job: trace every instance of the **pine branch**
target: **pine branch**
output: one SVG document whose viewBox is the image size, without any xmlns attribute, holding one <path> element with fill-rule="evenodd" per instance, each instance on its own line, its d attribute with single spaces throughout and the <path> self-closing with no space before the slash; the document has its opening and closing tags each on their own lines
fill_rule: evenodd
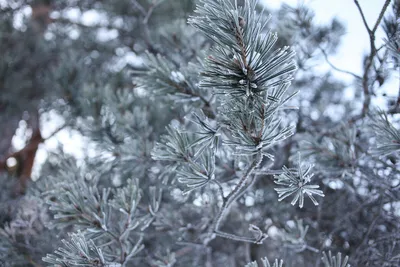
<svg viewBox="0 0 400 267">
<path fill-rule="evenodd" d="M 257 238 L 253 238 L 243 237 L 232 234 L 226 233 L 219 230 L 221 223 L 224 218 L 229 210 L 230 206 L 236 198 L 240 191 L 244 186 L 248 180 L 251 176 L 253 172 L 258 166 L 261 162 L 263 157 L 261 151 L 256 155 L 254 160 L 240 180 L 238 184 L 234 188 L 227 196 L 223 198 L 223 202 L 221 207 L 218 213 L 214 219 L 210 227 L 210 231 L 211 231 L 220 236 L 234 240 L 255 243 L 260 244 L 266 237 L 266 235 L 262 234 Z"/>
<path fill-rule="evenodd" d="M 200 5 L 196 9 L 197 17 L 191 17 L 188 22 L 200 30 L 217 44 L 213 49 L 213 54 L 209 56 L 207 60 L 208 66 L 202 74 L 205 78 L 200 85 L 204 87 L 214 87 L 219 93 L 239 97 L 245 95 L 257 98 L 267 89 L 282 83 L 289 82 L 296 68 L 293 58 L 295 52 L 288 47 L 271 51 L 277 39 L 276 33 L 263 33 L 269 18 L 262 13 L 257 16 L 254 12 L 258 1 L 253 0 L 245 1 L 244 6 L 238 6 L 237 2 L 233 2 L 229 0 L 221 0 L 212 3 L 206 0 L 202 0 Z"/>
<path fill-rule="evenodd" d="M 216 119 L 216 114 L 213 109 L 211 101 L 206 99 L 206 97 L 202 95 L 196 83 L 188 72 L 188 67 L 184 68 L 178 68 L 164 57 L 158 54 L 154 55 L 148 52 L 147 56 L 149 61 L 145 70 L 141 71 L 133 71 L 133 73 L 138 75 L 137 84 L 151 91 L 151 93 L 157 96 L 162 97 L 168 96 L 169 97 L 176 102 L 185 101 L 195 101 L 199 102 L 203 105 L 202 109 L 204 114 L 211 119 Z"/>
<path fill-rule="evenodd" d="M 62 240 L 62 242 L 65 248 L 61 247 L 56 250 L 53 254 L 49 254 L 42 260 L 48 263 L 53 264 L 53 266 L 60 266 L 60 264 L 67 267 L 80 266 L 97 267 L 95 266 L 110 267 L 121 267 L 121 264 L 106 261 L 105 256 L 102 250 L 91 240 L 87 241 L 85 237 L 80 231 L 76 234 L 70 234 L 70 241 Z"/>
<path fill-rule="evenodd" d="M 303 168 L 301 160 L 300 153 L 298 155 L 298 161 L 296 169 L 289 169 L 285 166 L 283 167 L 284 173 L 281 174 L 275 177 L 275 183 L 284 187 L 275 188 L 279 196 L 279 201 L 280 201 L 294 194 L 294 197 L 291 203 L 293 206 L 299 201 L 299 207 L 303 209 L 304 199 L 305 195 L 309 197 L 315 205 L 319 205 L 313 195 L 324 196 L 323 192 L 320 190 L 318 185 L 311 185 L 309 184 L 314 174 L 310 172 L 314 165 L 309 165 Z"/>
<path fill-rule="evenodd" d="M 375 116 L 371 116 L 372 121 L 371 126 L 375 133 L 377 141 L 377 147 L 371 151 L 376 155 L 383 156 L 388 155 L 392 153 L 396 153 L 400 151 L 400 131 L 397 129 L 390 123 L 386 113 L 381 111 Z"/>
</svg>

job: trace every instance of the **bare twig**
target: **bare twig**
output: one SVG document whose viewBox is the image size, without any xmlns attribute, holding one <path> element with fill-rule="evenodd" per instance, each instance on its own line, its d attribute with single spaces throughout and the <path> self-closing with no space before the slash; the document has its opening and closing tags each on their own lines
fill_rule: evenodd
<svg viewBox="0 0 400 267">
<path fill-rule="evenodd" d="M 372 32 L 375 33 L 380 23 L 383 18 L 384 14 L 386 11 L 391 1 L 392 0 L 386 0 L 384 5 L 375 24 L 373 29 Z"/>
<path fill-rule="evenodd" d="M 381 197 L 380 202 L 379 209 L 377 213 L 372 221 L 369 226 L 367 231 L 364 235 L 363 239 L 356 248 L 354 254 L 356 255 L 357 253 L 364 244 L 366 243 L 371 232 L 375 226 L 378 219 L 382 216 L 382 212 L 384 203 L 383 199 Z"/>
<path fill-rule="evenodd" d="M 371 31 L 366 21 L 365 15 L 364 14 L 358 1 L 359 0 L 354 0 L 355 3 L 357 7 L 362 18 L 364 24 L 368 32 L 370 33 Z"/>
<path fill-rule="evenodd" d="M 365 117 L 368 113 L 371 100 L 371 94 L 369 86 L 369 73 L 371 68 L 373 64 L 374 59 L 377 53 L 377 50 L 375 44 L 375 34 L 378 27 L 391 0 L 386 0 L 377 20 L 372 30 L 369 27 L 366 21 L 365 16 L 358 1 L 359 0 L 354 0 L 357 7 L 361 16 L 366 29 L 369 35 L 370 43 L 370 53 L 367 59 L 362 80 L 362 86 L 364 95 L 364 99 L 363 106 L 361 114 L 355 117 L 350 121 L 353 121 Z"/>
<path fill-rule="evenodd" d="M 232 234 L 223 232 L 219 230 L 222 221 L 228 211 L 230 206 L 234 201 L 237 197 L 239 195 L 244 192 L 242 189 L 245 188 L 245 184 L 247 183 L 253 172 L 258 166 L 261 163 L 263 156 L 261 152 L 258 152 L 254 160 L 233 190 L 227 196 L 223 198 L 223 202 L 221 207 L 211 226 L 210 230 L 217 235 L 222 237 L 227 238 L 234 240 L 254 243 L 258 243 L 260 240 L 254 239 L 256 238 L 251 238 L 239 236 Z"/>
<path fill-rule="evenodd" d="M 352 72 L 345 70 L 343 70 L 337 67 L 331 63 L 328 57 L 328 55 L 326 51 L 321 47 L 319 47 L 319 48 L 324 56 L 324 57 L 326 61 L 330 66 L 330 67 L 339 72 L 341 72 L 347 74 L 348 74 L 359 80 L 363 79 L 358 75 Z"/>
<path fill-rule="evenodd" d="M 157 2 L 157 3 L 152 4 L 148 10 L 146 15 L 145 16 L 143 20 L 143 24 L 147 24 L 149 19 L 151 16 L 154 10 L 161 2 Z"/>
<path fill-rule="evenodd" d="M 132 1 L 132 2 L 136 9 L 140 11 L 143 16 L 146 17 L 147 13 L 144 7 L 139 3 L 135 0 Z"/>
<path fill-rule="evenodd" d="M 221 184 L 218 180 L 213 180 L 214 183 L 217 184 L 220 194 L 223 200 L 225 197 L 224 198 L 223 188 Z"/>
<path fill-rule="evenodd" d="M 33 260 L 31 256 L 29 255 L 24 255 L 26 259 L 32 266 L 37 267 L 41 267 L 43 266 Z"/>
<path fill-rule="evenodd" d="M 69 124 L 64 124 L 62 125 L 56 129 L 48 136 L 43 138 L 43 141 L 45 141 L 53 137 L 62 130 L 66 128 L 68 125 Z"/>
</svg>

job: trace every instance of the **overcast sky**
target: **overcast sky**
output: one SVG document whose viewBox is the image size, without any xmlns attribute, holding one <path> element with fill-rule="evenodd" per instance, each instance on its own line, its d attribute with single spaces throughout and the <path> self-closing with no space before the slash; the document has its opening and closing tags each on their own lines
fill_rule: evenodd
<svg viewBox="0 0 400 267">
<path fill-rule="evenodd" d="M 342 41 L 336 55 L 330 56 L 330 60 L 336 67 L 353 72 L 362 76 L 362 61 L 363 55 L 368 54 L 370 50 L 369 37 L 364 25 L 360 14 L 353 0 L 261 0 L 270 7 L 277 8 L 283 3 L 295 6 L 299 4 L 303 4 L 312 9 L 316 13 L 315 21 L 317 24 L 322 23 L 328 23 L 332 18 L 336 17 L 346 26 L 346 34 L 342 37 Z M 393 98 L 397 97 L 399 85 L 399 76 L 394 73 L 379 90 L 378 94 L 373 100 L 372 105 L 376 107 L 385 106 L 388 97 Z M 373 29 L 385 1 L 383 0 L 358 0 L 368 23 L 369 28 Z M 384 43 L 383 39 L 385 35 L 381 27 L 379 27 L 376 34 L 376 41 L 377 47 Z M 337 72 L 333 72 L 336 77 L 345 81 L 350 85 L 353 78 L 349 75 L 344 74 Z M 351 88 L 345 92 L 353 96 Z M 390 5 L 386 13 L 391 12 L 391 6 Z M 384 92 L 388 96 L 382 96 Z"/>
<path fill-rule="evenodd" d="M 272 7 L 277 8 L 283 3 L 295 6 L 299 3 L 303 3 L 315 11 L 317 23 L 325 23 L 330 21 L 333 17 L 337 17 L 346 26 L 347 32 L 344 38 L 337 55 L 331 60 L 335 65 L 357 73 L 361 73 L 362 55 L 369 52 L 369 38 L 366 30 L 362 22 L 361 17 L 353 0 L 268 0 L 263 0 L 267 5 Z M 376 21 L 383 5 L 384 0 L 359 0 L 360 5 L 364 12 L 365 16 L 370 28 L 372 28 Z M 382 40 L 384 33 L 380 28 L 377 34 L 377 39 L 378 47 Z"/>
</svg>

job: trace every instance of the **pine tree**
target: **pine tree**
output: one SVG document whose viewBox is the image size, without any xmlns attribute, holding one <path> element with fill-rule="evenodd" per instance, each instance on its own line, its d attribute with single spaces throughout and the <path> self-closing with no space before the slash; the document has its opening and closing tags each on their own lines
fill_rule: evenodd
<svg viewBox="0 0 400 267">
<path fill-rule="evenodd" d="M 365 19 L 362 3 L 354 2 L 370 40 L 370 52 L 364 58 L 362 74 L 353 73 L 331 63 L 330 58 L 336 51 L 345 32 L 344 26 L 336 18 L 326 25 L 315 24 L 313 12 L 306 6 L 291 7 L 284 5 L 275 12 L 255 0 L 154 0 L 84 1 L 14 0 L 0 2 L 0 182 L 0 266 L 240 266 L 253 267 L 314 266 L 337 267 L 362 266 L 398 266 L 400 262 L 400 226 L 399 222 L 400 176 L 399 158 L 400 146 L 400 91 L 389 81 L 398 78 L 400 1 L 385 0 L 375 23 L 370 26 Z M 86 145 L 84 157 L 78 158 L 63 151 L 62 147 L 49 150 L 45 164 L 37 164 L 37 154 L 59 132 L 76 133 Z M 377 39 L 376 32 L 381 26 L 387 36 L 383 42 Z M 17 137 L 26 143 L 21 150 L 11 144 Z M 375 100 L 383 97 L 388 104 L 378 109 Z M 354 99 L 342 98 L 346 89 L 354 92 Z M 350 84 L 338 79 L 344 75 L 354 80 Z M 321 71 L 321 65 L 330 67 L 328 71 Z M 36 176 L 32 170 L 39 167 Z"/>
</svg>

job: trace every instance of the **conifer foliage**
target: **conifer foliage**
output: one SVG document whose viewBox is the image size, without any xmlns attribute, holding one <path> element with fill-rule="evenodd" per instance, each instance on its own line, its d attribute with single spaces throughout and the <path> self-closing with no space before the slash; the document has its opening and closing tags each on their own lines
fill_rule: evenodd
<svg viewBox="0 0 400 267">
<path fill-rule="evenodd" d="M 399 127 L 400 91 L 393 86 L 393 79 L 398 79 L 400 1 L 385 0 L 376 21 L 371 25 L 366 21 L 361 3 L 353 0 L 370 40 L 370 53 L 365 57 L 362 74 L 345 70 L 330 61 L 345 31 L 343 25 L 336 19 L 326 25 L 315 24 L 313 12 L 306 6 L 291 7 L 284 5 L 274 12 L 258 0 L 186 0 L 54 1 L 0 0 L 0 128 L 0 238 L 0 266 L 102 266 L 113 267 L 136 266 L 235 266 L 258 267 L 309 266 L 339 267 L 362 266 L 398 266 L 400 262 L 400 162 L 400 132 Z M 72 134 L 84 145 L 83 156 L 67 153 L 68 147 L 48 148 L 45 163 L 34 163 L 39 151 L 61 132 Z M 380 42 L 375 37 L 378 29 L 384 29 L 386 38 Z M 375 103 L 383 99 L 388 99 L 386 108 L 376 109 Z M 353 91 L 355 97 L 350 100 L 343 97 L 345 90 Z M 18 139 L 26 145 L 21 149 L 12 146 Z M 327 72 L 321 71 L 320 65 L 330 68 Z M 47 127 L 56 128 L 48 134 Z"/>
</svg>

